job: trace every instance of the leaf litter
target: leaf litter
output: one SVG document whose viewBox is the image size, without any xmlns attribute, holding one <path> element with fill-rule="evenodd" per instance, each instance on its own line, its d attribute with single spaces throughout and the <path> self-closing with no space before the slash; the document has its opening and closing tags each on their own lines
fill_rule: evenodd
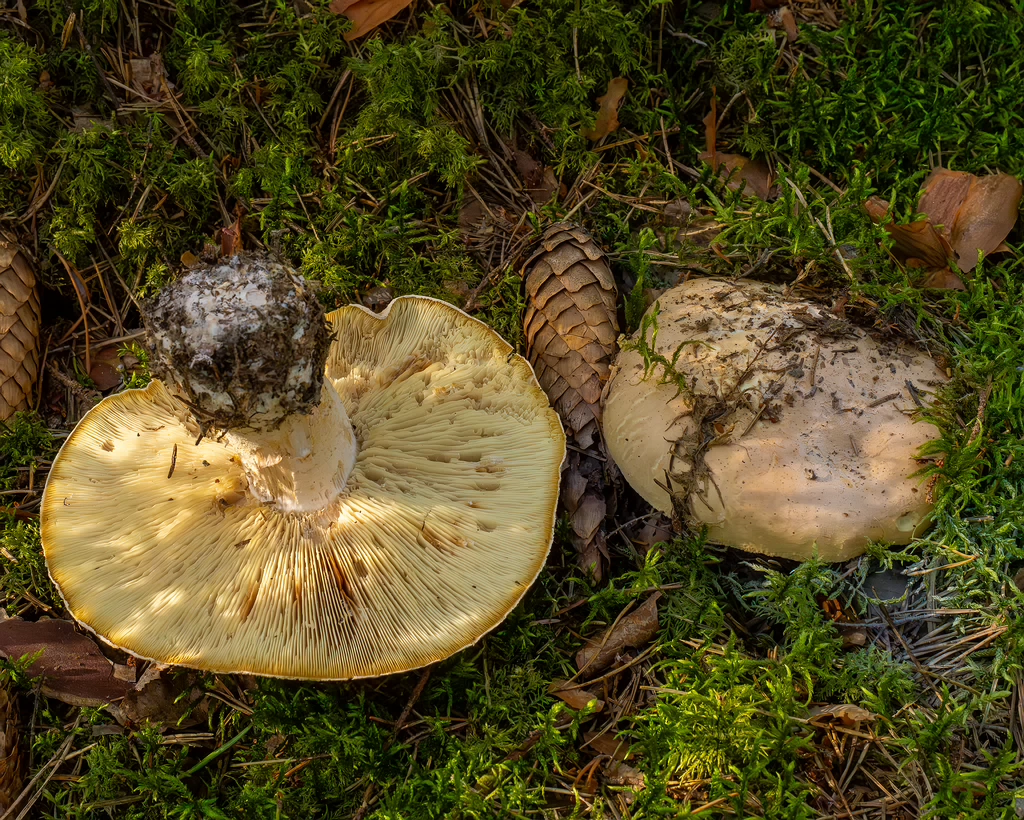
<svg viewBox="0 0 1024 820">
<path fill-rule="evenodd" d="M 610 665 L 624 649 L 643 647 L 655 637 L 659 629 L 658 600 L 663 596 L 658 592 L 653 594 L 642 604 L 632 612 L 621 616 L 615 623 L 596 637 L 589 640 L 579 651 L 576 656 L 576 665 L 580 672 L 597 673 Z"/>
<path fill-rule="evenodd" d="M 364 36 L 391 19 L 410 5 L 413 0 L 333 0 L 329 7 L 331 12 L 345 16 L 354 23 L 352 29 L 344 35 L 345 41 L 352 41 Z"/>
<path fill-rule="evenodd" d="M 592 128 L 584 128 L 583 135 L 591 141 L 599 141 L 619 128 L 618 112 L 629 86 L 628 80 L 622 77 L 615 77 L 608 82 L 606 93 L 597 99 L 598 109 L 595 124 Z"/>
<path fill-rule="evenodd" d="M 775 180 L 774 175 L 764 159 L 751 159 L 740 154 L 720 152 L 717 150 L 718 124 L 717 99 L 713 91 L 710 113 L 703 120 L 705 131 L 705 151 L 698 154 L 698 159 L 705 162 L 723 179 L 730 190 L 737 191 L 765 200 L 772 196 Z"/>
<path fill-rule="evenodd" d="M 107 658 L 95 642 L 79 632 L 71 621 L 44 618 L 34 622 L 11 618 L 0 623 L 0 656 L 10 660 L 30 658 L 27 675 L 39 679 L 43 695 L 73 706 L 97 708 L 106 706 L 119 723 L 138 726 L 146 722 L 159 725 L 176 725 L 199 704 L 203 696 L 187 681 L 188 675 L 173 679 L 168 667 L 152 664 L 137 681 L 135 663 L 116 664 Z M 200 708 L 197 717 L 205 712 Z"/>
<path fill-rule="evenodd" d="M 1015 225 L 1024 188 L 1016 178 L 1001 172 L 981 177 L 940 167 L 935 169 L 922 184 L 918 210 L 924 217 L 908 224 L 887 223 L 890 207 L 888 202 L 873 196 L 864 203 L 865 210 L 875 224 L 882 224 L 894 243 L 893 252 L 899 262 L 911 269 L 924 269 L 920 285 L 926 288 L 965 290 L 964 281 L 949 267 L 954 263 L 960 272 L 971 272 L 977 265 L 980 257 L 1006 250 L 1004 241 Z"/>
</svg>

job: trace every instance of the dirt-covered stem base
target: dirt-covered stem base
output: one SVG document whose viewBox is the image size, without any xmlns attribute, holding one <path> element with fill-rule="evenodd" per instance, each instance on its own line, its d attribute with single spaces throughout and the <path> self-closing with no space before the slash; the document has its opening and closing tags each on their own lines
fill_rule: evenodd
<svg viewBox="0 0 1024 820">
<path fill-rule="evenodd" d="M 289 513 L 324 508 L 341 492 L 356 457 L 356 441 L 346 410 L 333 386 L 323 376 L 330 339 L 323 311 L 310 285 L 292 269 L 264 257 L 240 255 L 207 268 L 192 271 L 163 291 L 148 307 L 145 318 L 151 337 L 154 371 L 184 395 L 206 435 L 223 435 L 237 453 L 246 471 L 250 492 L 259 500 Z"/>
</svg>

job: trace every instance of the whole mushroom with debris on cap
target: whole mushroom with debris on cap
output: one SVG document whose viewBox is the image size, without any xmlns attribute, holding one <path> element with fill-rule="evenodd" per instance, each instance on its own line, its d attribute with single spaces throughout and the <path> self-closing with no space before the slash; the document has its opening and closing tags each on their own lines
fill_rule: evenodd
<svg viewBox="0 0 1024 820">
<path fill-rule="evenodd" d="M 788 297 L 780 287 L 751 281 L 696 278 L 664 293 L 645 316 L 640 330 L 618 355 L 604 400 L 604 430 L 608 448 L 629 483 L 655 508 L 708 528 L 711 541 L 790 559 L 840 561 L 861 554 L 872 540 L 906 544 L 927 526 L 931 504 L 919 481 L 911 477 L 920 467 L 917 457 L 922 446 L 938 434 L 934 427 L 916 416 L 947 378 L 930 357 L 910 346 L 885 344 L 812 303 Z"/>
<path fill-rule="evenodd" d="M 280 264 L 256 257 L 240 257 L 182 277 L 148 307 L 154 367 L 164 381 L 106 398 L 72 432 L 53 465 L 43 499 L 42 538 L 49 571 L 75 618 L 110 643 L 146 658 L 218 672 L 241 672 L 301 679 L 350 679 L 404 671 L 438 661 L 473 643 L 499 623 L 524 595 L 545 561 L 553 529 L 565 434 L 526 362 L 487 326 L 446 303 L 422 297 L 400 297 L 379 314 L 352 305 L 325 316 L 307 282 Z"/>
</svg>

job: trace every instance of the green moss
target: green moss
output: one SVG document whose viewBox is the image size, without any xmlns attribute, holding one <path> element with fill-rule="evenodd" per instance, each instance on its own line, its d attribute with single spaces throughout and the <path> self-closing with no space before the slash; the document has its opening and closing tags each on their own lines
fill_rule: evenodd
<svg viewBox="0 0 1024 820">
<path fill-rule="evenodd" d="M 922 811 L 935 817 L 1011 817 L 1021 775 L 1018 748 L 987 726 L 1004 718 L 1024 670 L 1021 601 L 1011 576 L 1023 565 L 1024 294 L 1017 252 L 987 260 L 969 275 L 966 293 L 923 293 L 887 255 L 887 236 L 860 208 L 871 194 L 892 200 L 896 219 L 910 218 L 930 166 L 1024 174 L 1022 18 L 1012 3 L 908 2 L 842 4 L 834 27 L 804 22 L 792 48 L 745 2 L 676 4 L 595 0 L 415 6 L 377 35 L 346 44 L 347 19 L 330 13 L 327 1 L 257 4 L 199 0 L 125 5 L 102 0 L 80 2 L 65 44 L 66 3 L 28 4 L 30 28 L 9 24 L 0 34 L 0 206 L 4 226 L 39 246 L 41 270 L 55 300 L 67 288 L 56 252 L 83 270 L 108 258 L 135 295 L 152 295 L 239 213 L 244 233 L 303 266 L 329 306 L 343 305 L 376 286 L 455 299 L 483 281 L 476 313 L 521 348 L 521 279 L 508 257 L 478 258 L 464 245 L 457 214 L 474 189 L 519 218 L 526 202 L 501 187 L 516 172 L 504 149 L 526 151 L 576 191 L 528 216 L 528 227 L 572 212 L 609 251 L 622 283 L 626 322 L 650 368 L 672 381 L 672 359 L 652 356 L 656 319 L 642 320 L 643 292 L 681 274 L 747 275 L 807 285 L 846 302 L 850 315 L 914 337 L 947 355 L 953 379 L 930 418 L 941 432 L 922 477 L 936 498 L 935 529 L 901 551 L 875 544 L 857 569 L 806 564 L 794 571 L 681 538 L 641 556 L 614 537 L 612 573 L 599 587 L 573 575 L 564 522 L 548 569 L 526 600 L 494 634 L 434 670 L 406 729 L 392 733 L 419 676 L 326 686 L 223 680 L 244 710 L 213 699 L 208 740 L 164 744 L 153 729 L 93 737 L 88 723 L 110 723 L 103 710 L 88 715 L 75 739 L 77 779 L 50 781 L 37 807 L 43 817 L 351 817 L 366 800 L 370 819 L 612 815 L 616 789 L 585 795 L 575 778 L 592 757 L 579 735 L 599 724 L 633 742 L 647 787 L 634 797 L 633 816 L 814 818 L 820 810 L 823 736 L 806 721 L 815 701 L 857 704 L 879 715 L 874 730 L 898 765 L 869 757 L 898 792 L 911 793 L 899 771 L 923 772 L 932 790 Z M 953 638 L 1008 627 L 963 660 L 957 685 L 921 675 L 898 645 L 851 649 L 820 600 L 837 600 L 880 628 L 882 610 L 863 588 L 869 572 L 912 566 L 914 605 L 964 610 L 947 628 Z M 618 721 L 615 688 L 603 714 L 573 713 L 546 691 L 550 680 L 571 677 L 581 636 L 594 634 L 657 587 L 662 590 L 656 648 L 635 670 L 635 695 Z M 41 612 L 26 594 L 61 613 L 42 560 L 37 523 L 2 513 L 3 604 L 32 618 Z M 719 103 L 719 149 L 767 157 L 780 174 L 778 197 L 764 203 L 730 191 L 698 160 L 713 88 Z M 0 484 L 22 493 L 33 462 L 43 468 L 55 449 L 45 427 L 27 416 L 0 427 Z M 126 96 L 112 55 L 145 57 L 160 48 L 175 101 Z M 721 227 L 713 248 L 665 241 L 657 210 L 677 198 Z M 582 136 L 611 77 L 629 79 L 618 131 L 600 148 Z M 60 748 L 75 717 L 44 698 L 36 716 L 34 771 Z M 248 727 L 248 734 L 216 761 L 192 770 Z M 696 797 L 681 793 L 681 778 L 706 779 Z M 127 386 L 145 384 L 145 367 Z"/>
</svg>

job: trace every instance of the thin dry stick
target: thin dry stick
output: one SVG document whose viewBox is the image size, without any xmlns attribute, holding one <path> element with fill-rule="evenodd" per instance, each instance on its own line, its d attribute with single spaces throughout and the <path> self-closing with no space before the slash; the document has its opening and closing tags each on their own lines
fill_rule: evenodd
<svg viewBox="0 0 1024 820">
<path fill-rule="evenodd" d="M 71 747 L 75 739 L 75 732 L 81 723 L 82 717 L 81 711 L 76 721 L 62 745 L 54 755 L 36 774 L 0 818 L 0 820 L 9 820 L 21 800 L 30 794 L 46 772 L 45 778 L 14 820 L 23 820 L 38 799 L 43 789 L 53 776 L 62 763 L 68 758 Z"/>
<path fill-rule="evenodd" d="M 394 725 L 391 736 L 385 743 L 382 751 L 387 751 L 396 739 L 423 692 L 431 674 L 431 668 L 427 667 L 422 673 L 402 712 Z M 361 805 L 353 816 L 351 820 L 363 820 L 369 810 L 375 789 L 375 784 L 371 782 L 366 788 Z"/>
</svg>

